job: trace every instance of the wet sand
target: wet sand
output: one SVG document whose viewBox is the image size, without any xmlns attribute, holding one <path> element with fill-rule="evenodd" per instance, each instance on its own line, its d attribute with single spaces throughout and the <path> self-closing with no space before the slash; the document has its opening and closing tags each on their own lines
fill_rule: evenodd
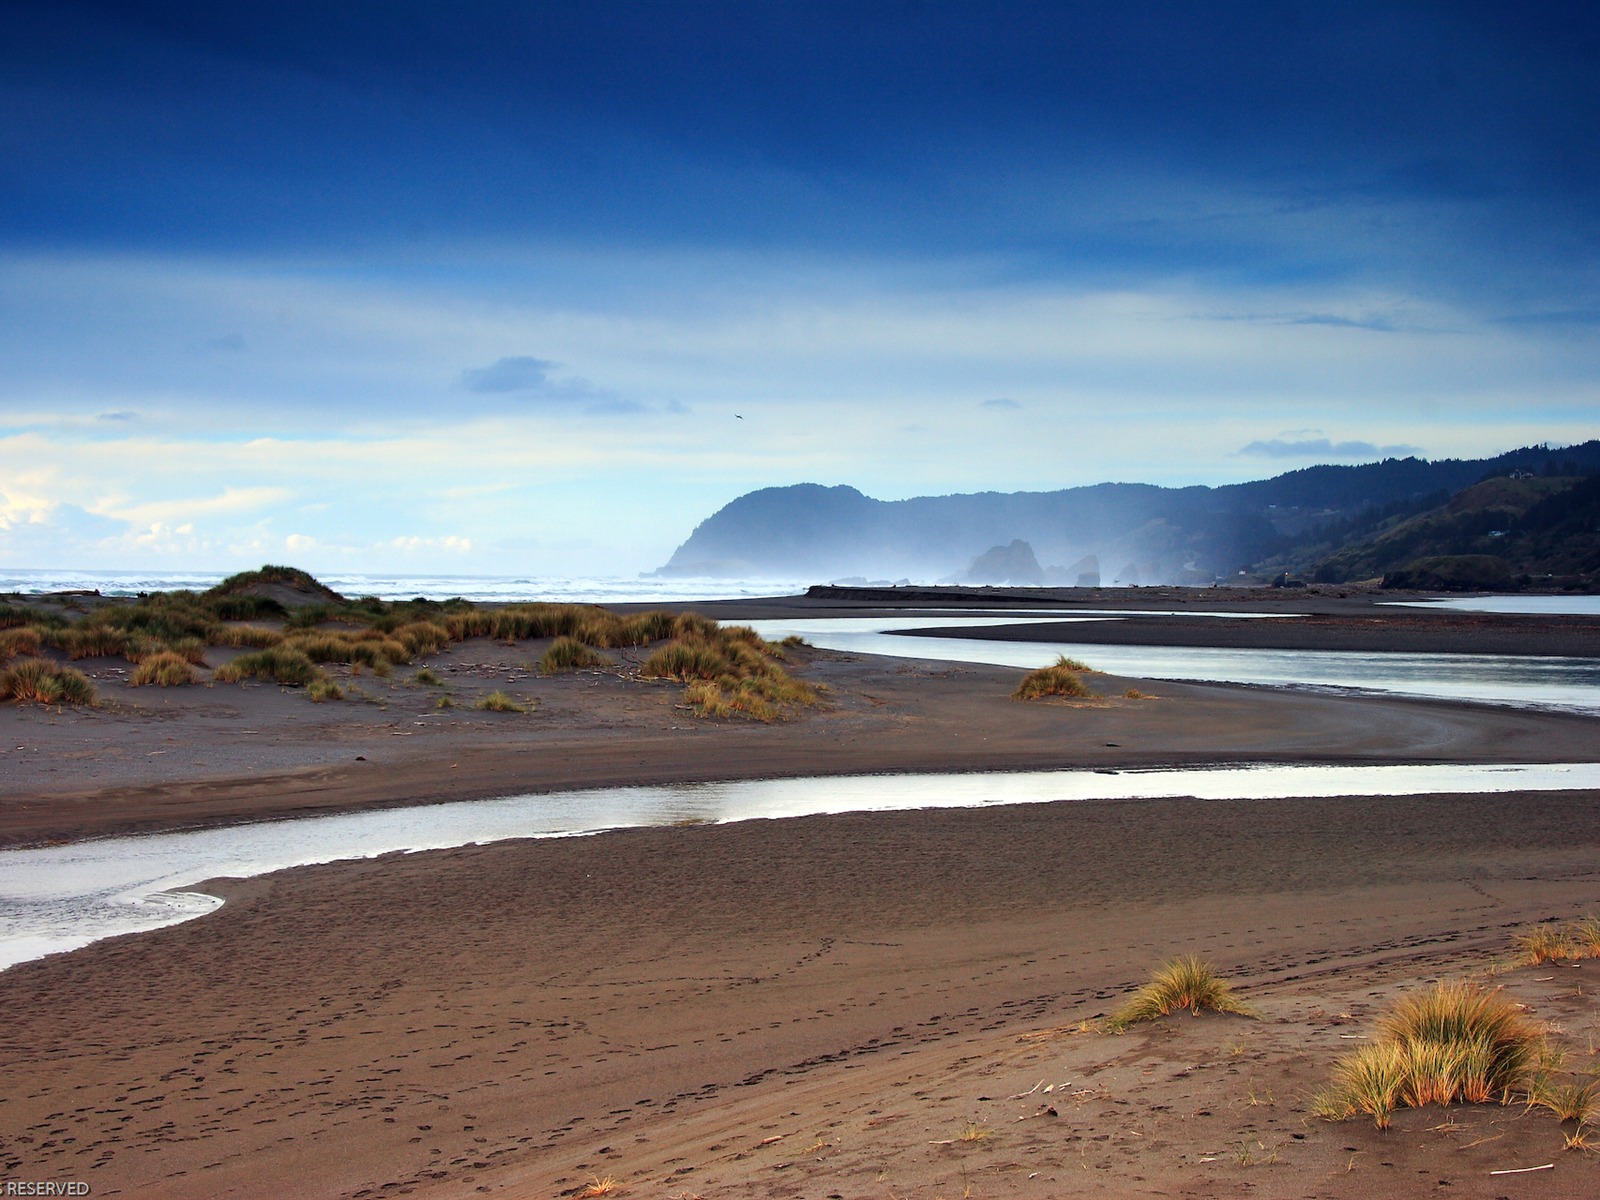
<svg viewBox="0 0 1600 1200">
<path fill-rule="evenodd" d="M 0 976 L 7 1014 L 0 1123 L 8 1177 L 87 1178 L 96 1193 L 178 1197 L 303 1195 L 554 1196 L 611 1175 L 639 1196 L 931 1196 L 1188 1195 L 1356 1196 L 1513 1194 L 1488 1171 L 1556 1162 L 1551 1178 L 1520 1182 L 1514 1195 L 1593 1195 L 1600 1182 L 1596 1156 L 1565 1152 L 1555 1119 L 1515 1107 L 1406 1113 L 1390 1133 L 1310 1119 L 1308 1099 L 1397 989 L 1487 968 L 1528 921 L 1600 905 L 1600 817 L 1588 794 L 1325 801 L 1087 803 L 809 818 L 500 845 L 290 872 L 220 888 L 230 902 L 210 918 L 17 968 Z M 1242 985 L 1265 1019 L 1179 1017 L 1116 1037 L 1071 1028 L 1108 1010 L 1167 955 L 1198 952 Z M 1600 1024 L 1591 965 L 1510 972 L 1501 980 L 1545 1018 L 1559 1022 L 1585 1065 Z"/>
<path fill-rule="evenodd" d="M 1550 1114 L 1498 1107 L 1405 1113 L 1390 1133 L 1311 1120 L 1307 1100 L 1397 990 L 1488 969 L 1526 923 L 1600 910 L 1600 808 L 1592 793 L 1251 802 L 1142 801 L 847 815 L 497 845 L 310 868 L 211 886 L 230 901 L 211 917 L 1 972 L 0 1153 L 5 1179 L 87 1179 L 98 1196 L 569 1196 L 609 1176 L 637 1196 L 899 1197 L 1112 1195 L 1579 1196 L 1600 1193 L 1600 1157 L 1568 1151 Z M 434 690 L 365 678 L 372 703 L 322 706 L 261 686 L 106 694 L 123 708 L 90 715 L 0 708 L 6 735 L 0 832 L 11 844 L 95 832 L 599 783 L 841 772 L 1241 761 L 1550 761 L 1594 758 L 1600 724 L 1588 717 L 1197 685 L 1141 685 L 1152 698 L 1122 699 L 1123 681 L 1097 677 L 1105 703 L 1019 705 L 1006 697 L 1021 672 L 812 652 L 798 671 L 829 688 L 826 708 L 772 727 L 699 723 L 675 706 L 677 693 L 604 675 L 535 680 L 523 666 L 539 647 L 467 643 L 440 664 L 457 699 L 508 684 L 541 702 L 529 716 L 434 710 Z M 1109 1009 L 1164 957 L 1201 953 L 1239 983 L 1265 1019 L 1178 1017 L 1116 1037 L 1073 1029 Z M 1576 1065 L 1593 1064 L 1600 1023 L 1590 965 L 1510 971 L 1496 978 L 1562 1030 Z M 1554 1169 L 1514 1177 L 1488 1173 L 1551 1162 Z"/>
<path fill-rule="evenodd" d="M 1297 650 L 1600 657 L 1600 616 L 1499 614 L 1411 606 L 1401 602 L 1426 597 L 1351 586 L 1318 586 L 1306 589 L 1220 588 L 1156 588 L 1056 589 L 963 588 L 916 589 L 814 588 L 807 596 L 709 605 L 748 620 L 758 613 L 775 617 L 884 615 L 914 607 L 919 613 L 936 615 L 940 610 L 977 607 L 990 611 L 1057 609 L 1065 615 L 1111 612 L 1119 619 L 1054 625 L 1043 622 L 980 629 L 917 629 L 917 635 L 1021 641 Z M 1250 619 L 1219 619 L 1202 613 L 1235 613 Z"/>
<path fill-rule="evenodd" d="M 1320 695 L 1242 686 L 1150 682 L 1097 674 L 1089 682 L 1105 699 L 1091 704 L 1020 704 L 1008 698 L 1023 672 L 1008 668 L 806 650 L 797 652 L 795 670 L 824 689 L 822 706 L 773 725 L 700 720 L 682 707 L 681 687 L 622 677 L 644 651 L 615 651 L 616 668 L 545 678 L 533 667 L 547 642 L 505 644 L 476 638 L 428 660 L 444 686 L 418 685 L 415 668 L 398 668 L 387 680 L 330 667 L 354 697 L 341 703 L 311 704 L 300 691 L 257 682 L 184 688 L 128 688 L 122 660 L 81 659 L 104 699 L 99 711 L 0 705 L 0 846 L 327 811 L 595 786 L 883 772 L 1164 766 L 1227 762 L 1539 762 L 1588 760 L 1596 754 L 1596 721 L 1590 717 L 1406 699 Z M 793 598 L 703 605 L 724 620 L 819 611 L 816 605 Z M 528 715 L 476 712 L 473 701 L 498 688 L 536 704 Z M 1212 621 L 1212 626 L 1259 626 L 1275 621 Z M 1100 625 L 1067 626 L 1076 640 Z"/>
</svg>

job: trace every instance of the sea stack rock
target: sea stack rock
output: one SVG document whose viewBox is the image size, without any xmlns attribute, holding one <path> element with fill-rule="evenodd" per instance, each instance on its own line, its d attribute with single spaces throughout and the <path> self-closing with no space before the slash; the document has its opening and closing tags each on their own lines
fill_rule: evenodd
<svg viewBox="0 0 1600 1200">
<path fill-rule="evenodd" d="M 995 546 L 974 559 L 963 578 L 963 582 L 973 584 L 1004 584 L 1028 586 L 1037 586 L 1043 584 L 1044 574 L 1030 544 L 1020 539 L 1015 539 L 1005 546 Z"/>
</svg>

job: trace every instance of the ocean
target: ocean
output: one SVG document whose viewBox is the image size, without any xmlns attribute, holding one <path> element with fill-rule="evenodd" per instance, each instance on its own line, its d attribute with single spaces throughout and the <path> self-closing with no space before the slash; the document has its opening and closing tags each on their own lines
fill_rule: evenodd
<svg viewBox="0 0 1600 1200">
<path fill-rule="evenodd" d="M 816 580 L 626 577 L 564 577 L 413 574 L 327 574 L 316 576 L 328 586 L 348 597 L 375 596 L 387 600 L 422 598 L 441 600 L 457 597 L 476 602 L 533 601 L 612 603 L 652 603 L 797 594 Z M 0 568 L 0 593 L 37 594 L 79 590 L 119 596 L 159 591 L 205 590 L 232 572 L 155 572 Z"/>
</svg>

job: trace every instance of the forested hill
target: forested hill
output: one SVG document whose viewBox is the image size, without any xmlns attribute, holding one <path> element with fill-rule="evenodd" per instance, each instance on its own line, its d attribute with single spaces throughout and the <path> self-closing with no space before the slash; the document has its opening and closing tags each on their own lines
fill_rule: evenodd
<svg viewBox="0 0 1600 1200">
<path fill-rule="evenodd" d="M 1206 583 L 1241 572 L 1320 571 L 1323 577 L 1404 565 L 1373 554 L 1338 559 L 1340 551 L 1372 542 L 1395 527 L 1446 505 L 1458 494 L 1486 480 L 1526 475 L 1549 481 L 1529 504 L 1555 496 L 1600 470 L 1600 439 L 1569 447 L 1533 446 L 1478 460 L 1389 459 L 1364 465 L 1312 467 L 1253 482 L 1217 487 L 1166 488 L 1139 483 L 1106 483 L 1047 492 L 961 494 L 882 502 L 848 486 L 797 485 L 762 489 L 739 497 L 702 522 L 662 568 L 663 574 L 826 579 L 843 577 L 937 579 L 966 577 L 982 556 L 1030 578 L 972 579 L 976 582 Z M 1527 574 L 1549 547 L 1531 534 L 1519 542 L 1528 550 L 1513 572 Z M 1404 547 L 1407 559 L 1457 553 L 1420 536 Z M 1453 547 L 1468 541 L 1469 520 L 1452 529 Z M 1567 523 L 1581 525 L 1583 516 L 1574 509 Z"/>
</svg>

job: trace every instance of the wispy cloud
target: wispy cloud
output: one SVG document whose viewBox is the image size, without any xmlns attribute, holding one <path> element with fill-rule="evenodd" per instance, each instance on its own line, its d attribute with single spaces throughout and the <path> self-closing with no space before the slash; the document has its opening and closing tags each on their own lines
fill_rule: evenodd
<svg viewBox="0 0 1600 1200">
<path fill-rule="evenodd" d="M 1012 398 L 1000 397 L 985 400 L 981 403 L 981 407 L 991 410 L 1019 410 L 1024 406 Z"/>
<path fill-rule="evenodd" d="M 273 485 L 225 487 L 218 494 L 183 500 L 174 500 L 137 506 L 111 514 L 132 520 L 185 520 L 204 515 L 224 513 L 231 514 L 255 512 L 294 499 L 294 492 L 290 489 Z"/>
<path fill-rule="evenodd" d="M 1356 315 L 1326 311 L 1282 311 L 1273 312 L 1213 313 L 1204 317 L 1209 320 L 1283 326 L 1320 326 L 1385 333 L 1395 333 L 1406 327 L 1392 314 L 1365 313 Z"/>
<path fill-rule="evenodd" d="M 1496 319 L 1496 323 L 1510 325 L 1544 325 L 1557 326 L 1564 325 L 1587 326 L 1600 325 L 1600 307 L 1593 307 L 1506 314 Z"/>
<path fill-rule="evenodd" d="M 492 394 L 544 391 L 550 386 L 549 372 L 560 364 L 530 356 L 503 357 L 486 367 L 470 368 L 463 372 L 462 381 L 469 391 Z"/>
<path fill-rule="evenodd" d="M 1252 441 L 1238 451 L 1239 455 L 1279 459 L 1288 458 L 1319 459 L 1345 461 L 1407 456 L 1422 453 L 1419 447 L 1404 444 L 1380 446 L 1371 442 L 1355 440 L 1335 442 L 1325 437 L 1294 439 L 1280 438 Z"/>
<path fill-rule="evenodd" d="M 462 374 L 462 381 L 467 390 L 478 394 L 508 396 L 552 406 L 576 408 L 589 415 L 604 416 L 634 415 L 657 411 L 648 405 L 596 386 L 581 377 L 554 378 L 552 373 L 562 365 L 558 362 L 525 355 L 503 357 L 485 367 L 467 369 Z M 662 411 L 680 413 L 689 411 L 680 404 L 672 403 Z"/>
</svg>

